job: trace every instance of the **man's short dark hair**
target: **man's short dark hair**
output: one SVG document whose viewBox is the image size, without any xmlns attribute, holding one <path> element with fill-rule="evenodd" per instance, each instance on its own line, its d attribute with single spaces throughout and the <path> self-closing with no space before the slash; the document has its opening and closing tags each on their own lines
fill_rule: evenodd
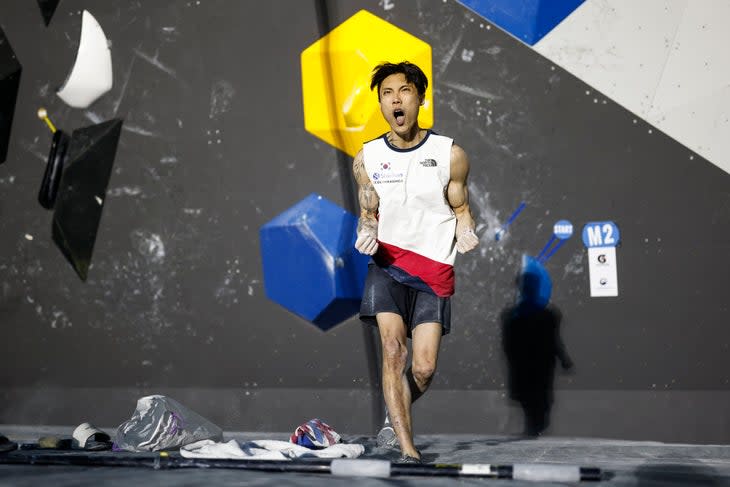
<svg viewBox="0 0 730 487">
<path fill-rule="evenodd" d="M 393 74 L 402 73 L 405 77 L 407 82 L 413 83 L 417 90 L 419 96 L 424 98 L 426 89 L 428 85 L 428 79 L 422 70 L 416 65 L 407 61 L 397 63 L 384 62 L 374 68 L 371 80 L 371 90 L 377 87 L 378 99 L 380 99 L 380 87 L 384 79 Z"/>
</svg>

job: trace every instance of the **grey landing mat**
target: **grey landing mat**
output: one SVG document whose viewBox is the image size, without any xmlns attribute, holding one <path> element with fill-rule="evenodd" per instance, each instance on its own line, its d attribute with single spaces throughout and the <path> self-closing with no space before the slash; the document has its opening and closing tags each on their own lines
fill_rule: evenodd
<svg viewBox="0 0 730 487">
<path fill-rule="evenodd" d="M 421 435 L 416 437 L 417 447 L 422 451 L 424 460 L 431 463 L 547 464 L 598 467 L 609 474 L 601 482 L 580 482 L 582 486 L 641 486 L 730 485 L 730 445 L 694 445 L 578 438 L 542 437 L 534 440 L 515 437 L 473 435 Z M 337 477 L 326 474 L 273 473 L 217 469 L 155 470 L 149 468 L 9 465 L 0 465 L 0 486 L 52 485 L 59 487 L 82 485 L 117 485 L 126 487 L 137 484 L 168 486 L 193 485 L 261 485 L 294 486 L 351 485 L 366 486 L 398 485 L 421 486 L 460 485 L 499 485 L 510 486 L 567 485 L 563 483 L 539 483 L 502 479 L 403 477 L 385 479 Z M 19 443 L 34 441 L 41 436 L 55 434 L 70 434 L 74 427 L 37 427 L 0 425 L 0 432 Z M 396 460 L 399 453 L 376 448 L 374 437 L 342 435 L 345 442 L 365 444 L 365 458 Z M 225 432 L 225 440 L 288 439 L 288 433 Z M 115 428 L 102 428 L 112 434 Z"/>
</svg>

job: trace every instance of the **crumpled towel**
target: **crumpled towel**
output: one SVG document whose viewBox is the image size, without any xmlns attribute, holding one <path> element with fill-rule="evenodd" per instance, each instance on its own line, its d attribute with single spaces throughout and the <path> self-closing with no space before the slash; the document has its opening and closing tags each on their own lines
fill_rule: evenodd
<svg viewBox="0 0 730 487">
<path fill-rule="evenodd" d="M 237 459 L 272 460 L 285 460 L 306 457 L 333 458 L 356 458 L 364 453 L 364 446 L 360 444 L 349 444 L 339 443 L 320 450 L 314 450 L 285 441 L 271 440 L 261 440 L 239 443 L 235 440 L 231 440 L 225 443 L 218 443 L 211 440 L 203 440 L 180 447 L 180 454 L 186 458 Z"/>
</svg>

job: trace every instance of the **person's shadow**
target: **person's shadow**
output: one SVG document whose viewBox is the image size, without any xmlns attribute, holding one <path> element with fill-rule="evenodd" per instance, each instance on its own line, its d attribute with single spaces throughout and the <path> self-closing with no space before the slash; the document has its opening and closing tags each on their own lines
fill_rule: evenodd
<svg viewBox="0 0 730 487">
<path fill-rule="evenodd" d="M 518 304 L 502 311 L 500 318 L 502 329 L 502 343 L 508 366 L 508 386 L 510 397 L 521 405 L 524 415 L 524 436 L 537 437 L 548 428 L 553 400 L 553 387 L 556 359 L 560 361 L 561 366 L 566 370 L 572 369 L 573 365 L 560 336 L 560 326 L 562 315 L 558 308 L 551 304 L 544 306 L 536 305 L 532 297 L 540 283 L 534 281 L 531 274 L 524 274 L 518 281 L 518 288 L 521 297 Z"/>
</svg>

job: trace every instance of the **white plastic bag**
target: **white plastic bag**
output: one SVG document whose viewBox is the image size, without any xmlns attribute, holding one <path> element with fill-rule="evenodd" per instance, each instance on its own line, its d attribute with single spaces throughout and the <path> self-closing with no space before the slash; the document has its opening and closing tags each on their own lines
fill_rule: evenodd
<svg viewBox="0 0 730 487">
<path fill-rule="evenodd" d="M 218 442 L 222 441 L 222 430 L 216 425 L 172 399 L 161 395 L 153 395 L 140 398 L 132 418 L 119 426 L 116 433 L 115 449 L 137 452 L 155 451 L 177 449 L 182 446 L 202 440 L 208 439 Z"/>
</svg>

